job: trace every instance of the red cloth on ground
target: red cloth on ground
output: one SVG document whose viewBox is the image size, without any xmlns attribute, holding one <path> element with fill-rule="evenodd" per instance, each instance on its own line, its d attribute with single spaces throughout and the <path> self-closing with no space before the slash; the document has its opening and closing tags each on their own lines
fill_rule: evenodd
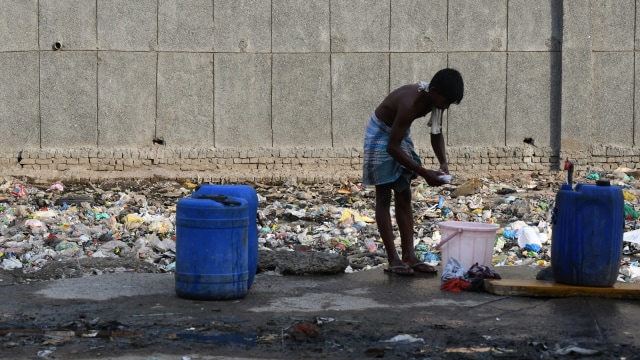
<svg viewBox="0 0 640 360">
<path fill-rule="evenodd" d="M 470 288 L 472 284 L 469 282 L 458 278 L 454 278 L 446 281 L 441 285 L 441 290 L 443 290 L 453 292 L 460 292 L 464 290 L 466 290 Z"/>
</svg>

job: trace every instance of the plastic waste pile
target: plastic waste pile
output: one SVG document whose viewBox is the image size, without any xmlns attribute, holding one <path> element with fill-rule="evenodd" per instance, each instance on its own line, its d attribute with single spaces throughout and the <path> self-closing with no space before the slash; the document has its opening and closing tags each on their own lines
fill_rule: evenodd
<svg viewBox="0 0 640 360">
<path fill-rule="evenodd" d="M 86 257 L 121 257 L 130 256 L 156 263 L 160 269 L 169 270 L 175 256 L 175 204 L 164 207 L 149 204 L 145 195 L 132 193 L 95 190 L 90 190 L 91 196 L 64 196 L 65 188 L 63 184 L 57 183 L 43 189 L 20 183 L 14 184 L 8 182 L 0 187 L 0 193 L 8 193 L 0 204 L 0 219 L 2 223 L 0 242 L 0 254 L 2 268 L 6 270 L 21 269 L 25 272 L 37 271 L 49 262 Z"/>
<path fill-rule="evenodd" d="M 8 178 L 0 186 L 0 267 L 5 270 L 36 272 L 51 262 L 82 258 L 105 258 L 132 257 L 154 264 L 159 272 L 175 271 L 175 228 L 176 202 L 182 197 L 190 196 L 198 184 L 172 181 L 149 183 L 141 181 L 117 184 L 58 183 L 39 185 Z M 441 239 L 438 223 L 442 221 L 467 221 L 499 224 L 492 263 L 479 265 L 506 266 L 531 265 L 550 266 L 550 244 L 553 239 L 550 222 L 556 192 L 562 182 L 559 174 L 527 179 L 505 180 L 474 178 L 465 181 L 454 176 L 451 182 L 440 187 L 430 187 L 417 179 L 412 185 L 414 208 L 414 243 L 417 254 L 428 264 L 440 263 L 440 252 L 434 249 Z M 314 251 L 341 253 L 349 259 L 350 265 L 346 272 L 365 270 L 386 265 L 386 256 L 375 222 L 375 189 L 348 182 L 337 184 L 298 184 L 295 178 L 278 185 L 251 183 L 258 194 L 259 246 L 265 250 Z M 639 281 L 640 275 L 635 255 L 640 253 L 640 230 L 636 181 L 632 176 L 618 172 L 597 175 L 611 178 L 612 184 L 624 187 L 626 231 L 630 233 L 625 242 L 620 281 Z M 592 182 L 594 174 L 575 181 Z"/>
</svg>

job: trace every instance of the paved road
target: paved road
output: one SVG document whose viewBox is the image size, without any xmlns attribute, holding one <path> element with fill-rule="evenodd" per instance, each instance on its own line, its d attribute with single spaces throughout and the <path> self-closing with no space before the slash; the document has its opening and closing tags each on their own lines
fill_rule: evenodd
<svg viewBox="0 0 640 360">
<path fill-rule="evenodd" d="M 0 358 L 17 359 L 52 358 L 65 359 L 177 359 L 268 358 L 272 359 L 335 358 L 355 359 L 371 357 L 431 359 L 474 359 L 498 357 L 534 358 L 555 358 L 570 354 L 597 352 L 597 357 L 606 359 L 637 358 L 640 340 L 637 329 L 640 313 L 637 301 L 608 299 L 593 297 L 541 298 L 499 296 L 483 292 L 446 292 L 439 289 L 440 277 L 417 276 L 410 278 L 386 274 L 380 268 L 367 271 L 333 276 L 283 276 L 259 274 L 245 298 L 224 301 L 208 301 L 185 299 L 175 295 L 173 274 L 119 273 L 0 287 Z M 534 279 L 539 268 L 522 266 L 495 268 L 504 279 Z"/>
</svg>

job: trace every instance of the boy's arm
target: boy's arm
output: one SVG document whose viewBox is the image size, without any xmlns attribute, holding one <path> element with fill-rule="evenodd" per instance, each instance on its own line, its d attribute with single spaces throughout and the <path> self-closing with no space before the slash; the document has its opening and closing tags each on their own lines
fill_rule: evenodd
<svg viewBox="0 0 640 360">
<path fill-rule="evenodd" d="M 406 110 L 398 110 L 398 111 L 392 125 L 386 150 L 393 158 L 406 168 L 414 172 L 417 172 L 420 166 L 408 155 L 402 150 L 401 145 L 407 131 L 412 123 L 411 112 Z"/>
<path fill-rule="evenodd" d="M 440 175 L 435 171 L 426 169 L 418 164 L 402 150 L 401 145 L 407 131 L 411 124 L 413 112 L 409 111 L 398 111 L 397 115 L 392 126 L 387 147 L 387 152 L 397 161 L 406 168 L 416 173 L 420 176 L 424 177 L 428 184 L 432 186 L 438 186 L 444 183 L 438 176 Z"/>
</svg>

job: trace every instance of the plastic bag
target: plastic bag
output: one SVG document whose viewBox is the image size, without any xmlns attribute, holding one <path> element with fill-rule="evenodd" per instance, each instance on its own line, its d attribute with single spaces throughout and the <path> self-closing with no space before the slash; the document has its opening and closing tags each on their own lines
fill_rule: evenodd
<svg viewBox="0 0 640 360">
<path fill-rule="evenodd" d="M 522 248 L 529 244 L 537 245 L 538 246 L 542 246 L 542 244 L 536 228 L 529 226 L 521 228 L 518 232 L 518 245 Z"/>
</svg>

